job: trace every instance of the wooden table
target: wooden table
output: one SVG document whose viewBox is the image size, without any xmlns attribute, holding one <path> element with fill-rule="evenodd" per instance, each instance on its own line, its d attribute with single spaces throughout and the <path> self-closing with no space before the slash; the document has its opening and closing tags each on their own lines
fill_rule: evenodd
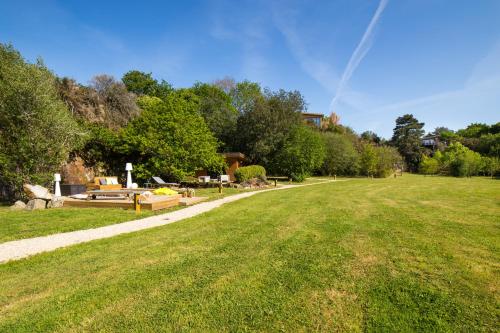
<svg viewBox="0 0 500 333">
<path fill-rule="evenodd" d="M 149 189 L 144 189 L 140 188 L 142 189 L 132 189 L 110 190 L 91 190 L 86 192 L 86 194 L 88 194 L 87 200 L 96 199 L 97 195 L 104 196 L 116 196 L 125 195 L 128 197 L 130 197 L 136 194 L 141 194 L 144 192 L 148 190 Z"/>
</svg>

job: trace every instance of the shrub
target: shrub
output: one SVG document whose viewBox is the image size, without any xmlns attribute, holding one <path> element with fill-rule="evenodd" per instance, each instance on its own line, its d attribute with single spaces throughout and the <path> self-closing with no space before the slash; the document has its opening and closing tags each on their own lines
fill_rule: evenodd
<svg viewBox="0 0 500 333">
<path fill-rule="evenodd" d="M 242 182 L 249 180 L 253 178 L 258 178 L 264 180 L 266 179 L 266 172 L 265 168 L 259 165 L 252 165 L 243 167 L 237 169 L 234 174 L 237 181 L 241 183 Z"/>
<path fill-rule="evenodd" d="M 462 177 L 476 175 L 479 173 L 481 166 L 481 162 L 482 162 L 480 154 L 477 153 L 471 150 L 460 143 L 457 142 L 450 145 L 445 151 L 442 158 L 443 168 L 444 171 L 449 174 L 456 177 Z"/>
<path fill-rule="evenodd" d="M 359 154 L 356 150 L 351 140 L 347 136 L 336 133 L 325 132 L 322 135 L 325 147 L 325 156 L 323 164 L 320 171 L 324 175 L 348 175 L 353 176 L 358 173 L 359 165 Z"/>
<path fill-rule="evenodd" d="M 375 148 L 372 144 L 365 144 L 362 149 L 360 157 L 360 173 L 364 175 L 369 177 L 374 176 L 377 170 L 378 157 Z"/>
<path fill-rule="evenodd" d="M 379 178 L 384 178 L 390 176 L 394 171 L 395 165 L 402 164 L 402 157 L 394 147 L 384 146 L 379 146 L 374 148 L 377 155 L 377 160 L 376 167 L 375 176 Z"/>
<path fill-rule="evenodd" d="M 430 175 L 437 174 L 439 170 L 439 163 L 438 159 L 432 157 L 424 156 L 423 157 L 420 163 L 419 169 L 420 173 L 424 174 L 425 175 Z"/>
<path fill-rule="evenodd" d="M 322 166 L 325 155 L 325 146 L 319 133 L 305 125 L 301 125 L 294 128 L 291 132 L 283 148 L 279 151 L 273 164 L 276 171 L 291 178 L 295 181 L 302 181 Z"/>
</svg>

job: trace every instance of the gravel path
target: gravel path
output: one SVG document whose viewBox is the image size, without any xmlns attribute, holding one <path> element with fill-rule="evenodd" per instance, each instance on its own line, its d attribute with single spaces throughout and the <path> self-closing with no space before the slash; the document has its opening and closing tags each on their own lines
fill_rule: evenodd
<svg viewBox="0 0 500 333">
<path fill-rule="evenodd" d="M 94 240 L 112 237 L 121 234 L 133 232 L 169 224 L 207 212 L 224 204 L 235 201 L 265 192 L 326 183 L 332 181 L 322 181 L 322 182 L 300 185 L 287 185 L 277 188 L 243 193 L 208 202 L 198 204 L 176 211 L 137 220 L 96 228 L 56 234 L 45 236 L 0 243 L 0 263 L 23 258 L 40 253 L 54 250 L 59 248 Z"/>
</svg>

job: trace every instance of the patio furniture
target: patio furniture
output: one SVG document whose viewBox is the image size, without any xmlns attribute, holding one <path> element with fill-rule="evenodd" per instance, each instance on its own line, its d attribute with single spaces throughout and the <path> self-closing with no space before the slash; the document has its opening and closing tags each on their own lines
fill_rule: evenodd
<svg viewBox="0 0 500 333">
<path fill-rule="evenodd" d="M 278 180 L 291 181 L 289 177 L 281 176 L 266 176 L 267 180 L 274 180 L 274 184 L 275 188 L 277 186 L 277 182 Z"/>
<path fill-rule="evenodd" d="M 61 189 L 61 194 L 64 196 L 69 196 L 86 192 L 86 186 L 83 184 L 62 184 L 60 185 Z"/>
<path fill-rule="evenodd" d="M 122 186 L 118 181 L 118 177 L 95 177 L 94 179 L 94 183 L 90 183 L 87 185 L 87 189 L 90 190 L 119 190 L 123 187 Z"/>
<path fill-rule="evenodd" d="M 158 177 L 154 176 L 156 177 L 152 177 L 152 179 L 154 183 L 145 183 L 145 186 L 147 189 L 148 185 L 152 187 L 177 187 L 181 185 L 177 183 L 167 182 L 165 182 L 162 178 Z"/>
</svg>

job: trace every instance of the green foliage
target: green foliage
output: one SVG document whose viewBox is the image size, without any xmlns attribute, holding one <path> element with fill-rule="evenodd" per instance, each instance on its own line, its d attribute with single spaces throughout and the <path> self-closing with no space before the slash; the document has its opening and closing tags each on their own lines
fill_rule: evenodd
<svg viewBox="0 0 500 333">
<path fill-rule="evenodd" d="M 217 141 L 210 132 L 202 116 L 198 113 L 199 105 L 199 98 L 189 91 L 183 90 L 169 94 L 165 100 L 147 96 L 140 99 L 139 103 L 143 109 L 141 116 L 132 121 L 123 132 L 123 144 L 122 151 L 129 156 L 131 162 L 135 164 L 134 174 L 138 179 L 146 180 L 153 176 L 163 176 L 167 179 L 174 180 L 180 180 L 188 175 L 193 175 L 197 169 L 205 169 L 212 171 L 221 171 L 224 167 L 223 159 L 217 152 Z"/>
<path fill-rule="evenodd" d="M 266 171 L 264 167 L 259 165 L 250 165 L 248 166 L 240 167 L 235 171 L 234 175 L 238 183 L 239 182 L 243 182 L 249 180 L 253 178 L 258 178 L 264 180 L 266 180 Z"/>
<path fill-rule="evenodd" d="M 238 112 L 231 102 L 231 98 L 222 90 L 214 85 L 203 83 L 196 83 L 190 90 L 199 97 L 200 103 L 200 112 L 208 126 L 216 138 L 223 144 L 222 149 L 226 151 L 231 151 L 234 145 L 234 140 L 237 135 L 236 132 L 236 128 Z"/>
<path fill-rule="evenodd" d="M 424 155 L 420 163 L 419 169 L 420 173 L 427 175 L 433 175 L 438 173 L 439 171 L 439 161 L 437 158 L 429 157 Z"/>
<path fill-rule="evenodd" d="M 420 123 L 412 114 L 407 114 L 397 118 L 392 139 L 392 143 L 396 146 L 400 154 L 404 157 L 406 164 L 410 171 L 417 171 L 420 161 L 422 153 L 421 142 L 421 138 L 424 133 L 423 129 L 424 123 Z"/>
<path fill-rule="evenodd" d="M 304 111 L 305 103 L 299 92 L 287 92 L 283 90 L 276 92 L 266 91 L 265 94 L 260 94 L 255 85 L 248 83 L 244 83 L 243 86 L 250 91 L 244 91 L 245 98 L 237 99 L 241 102 L 240 109 L 243 112 L 238 119 L 237 130 L 238 128 L 239 150 L 246 154 L 254 163 L 263 164 L 268 170 L 276 156 L 283 146 L 290 133 L 291 129 L 301 124 L 301 112 Z"/>
<path fill-rule="evenodd" d="M 158 97 L 164 99 L 174 90 L 170 84 L 163 80 L 160 82 L 153 78 L 151 73 L 145 73 L 137 70 L 133 70 L 124 74 L 122 81 L 130 92 L 132 92 L 139 96 L 146 95 Z"/>
<path fill-rule="evenodd" d="M 22 57 L 12 46 L 0 44 L 0 185 L 11 197 L 19 197 L 21 193 L 21 187 L 24 182 L 46 185 L 52 180 L 53 174 L 58 171 L 60 166 L 68 157 L 69 153 L 83 143 L 86 135 L 71 115 L 66 106 L 59 98 L 54 75 L 45 67 L 41 61 L 35 64 L 27 63 Z"/>
<path fill-rule="evenodd" d="M 324 143 L 319 133 L 305 125 L 301 125 L 294 128 L 291 132 L 283 147 L 278 153 L 274 162 L 275 167 L 273 168 L 278 174 L 288 176 L 296 181 L 302 181 L 322 166 L 325 155 L 325 150 Z"/>
<path fill-rule="evenodd" d="M 500 159 L 496 157 L 483 157 L 482 159 L 482 163 L 481 170 L 483 174 L 492 177 L 496 176 L 500 176 Z"/>
<path fill-rule="evenodd" d="M 448 146 L 443 153 L 442 156 L 435 156 L 434 158 L 440 162 L 440 169 L 442 173 L 458 177 L 477 175 L 481 171 L 482 160 L 481 155 L 471 150 L 460 143 L 456 142 Z"/>
<path fill-rule="evenodd" d="M 347 136 L 335 133 L 326 132 L 322 134 L 325 147 L 325 156 L 323 164 L 321 168 L 321 174 L 330 176 L 332 175 L 353 176 L 358 173 L 359 165 L 359 155 L 352 142 Z"/>
<path fill-rule="evenodd" d="M 140 111 L 136 103 L 136 98 L 134 94 L 129 92 L 123 83 L 115 80 L 112 76 L 104 75 L 96 75 L 91 82 L 91 86 L 97 93 L 100 101 L 102 102 L 105 109 L 104 119 L 103 121 L 108 127 L 116 130 L 124 126 L 132 119 L 139 115 Z"/>
<path fill-rule="evenodd" d="M 375 176 L 380 178 L 384 178 L 390 176 L 394 171 L 396 165 L 402 165 L 402 157 L 394 147 L 386 146 L 376 146 L 374 148 L 376 152 L 377 156 L 376 161 L 377 159 Z"/>
<path fill-rule="evenodd" d="M 457 131 L 457 135 L 468 138 L 478 138 L 485 134 L 488 134 L 490 130 L 490 126 L 489 126 L 485 124 L 477 123 L 473 123 L 468 126 L 464 129 L 462 129 Z"/>
<path fill-rule="evenodd" d="M 360 156 L 360 173 L 364 175 L 369 177 L 374 176 L 377 170 L 378 157 L 374 146 L 371 144 L 364 144 Z"/>
</svg>

